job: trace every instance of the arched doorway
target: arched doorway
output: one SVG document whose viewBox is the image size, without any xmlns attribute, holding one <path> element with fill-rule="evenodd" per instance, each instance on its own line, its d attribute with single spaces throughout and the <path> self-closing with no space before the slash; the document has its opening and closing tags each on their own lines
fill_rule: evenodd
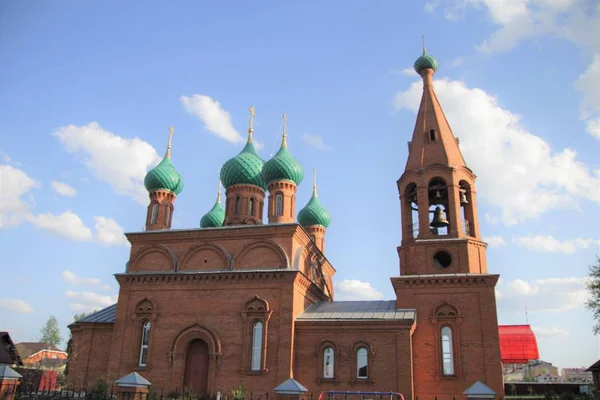
<svg viewBox="0 0 600 400">
<path fill-rule="evenodd" d="M 184 388 L 191 390 L 200 397 L 206 396 L 208 387 L 209 357 L 208 344 L 202 340 L 194 340 L 188 346 L 185 359 L 184 382 Z"/>
</svg>

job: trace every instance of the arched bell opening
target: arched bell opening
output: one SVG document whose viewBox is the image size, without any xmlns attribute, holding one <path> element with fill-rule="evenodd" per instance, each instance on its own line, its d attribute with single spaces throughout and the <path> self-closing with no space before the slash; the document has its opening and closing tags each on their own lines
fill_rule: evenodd
<svg viewBox="0 0 600 400">
<path fill-rule="evenodd" d="M 445 180 L 438 177 L 433 179 L 429 182 L 428 189 L 429 213 L 429 222 L 430 230 L 433 235 L 439 236 L 448 235 L 450 228 L 450 223 L 447 212 L 449 199 L 448 192 L 448 188 Z"/>
<path fill-rule="evenodd" d="M 474 216 L 474 211 L 472 198 L 471 185 L 467 182 L 462 179 L 459 183 L 459 202 L 460 204 L 463 223 L 463 227 L 465 235 L 470 236 L 475 236 L 475 232 L 476 232 L 474 224 L 475 223 Z"/>
<path fill-rule="evenodd" d="M 406 236 L 410 238 L 417 238 L 419 234 L 419 216 L 418 207 L 417 190 L 417 186 L 415 183 L 411 183 L 406 187 L 405 196 L 405 200 L 406 214 L 409 219 L 406 224 Z"/>
</svg>

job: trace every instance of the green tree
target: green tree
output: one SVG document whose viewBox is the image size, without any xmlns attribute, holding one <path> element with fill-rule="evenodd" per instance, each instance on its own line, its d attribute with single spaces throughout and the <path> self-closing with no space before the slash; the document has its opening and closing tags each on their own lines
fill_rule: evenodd
<svg viewBox="0 0 600 400">
<path fill-rule="evenodd" d="M 40 332 L 40 342 L 49 343 L 54 346 L 58 346 L 62 342 L 62 338 L 60 335 L 60 331 L 56 317 L 50 316 L 46 323 L 42 328 Z"/>
<path fill-rule="evenodd" d="M 587 288 L 590 293 L 590 299 L 586 303 L 587 308 L 592 311 L 594 320 L 596 321 L 593 330 L 594 334 L 600 334 L 600 257 L 596 256 L 596 264 L 589 267 L 588 280 L 586 284 Z"/>
</svg>

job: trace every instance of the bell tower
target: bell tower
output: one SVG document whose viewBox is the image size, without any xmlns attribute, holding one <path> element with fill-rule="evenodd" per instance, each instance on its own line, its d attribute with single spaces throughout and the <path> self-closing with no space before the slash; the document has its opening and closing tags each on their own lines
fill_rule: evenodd
<svg viewBox="0 0 600 400">
<path fill-rule="evenodd" d="M 398 248 L 401 275 L 457 273 L 487 273 L 485 249 L 487 245 L 481 241 L 477 213 L 475 183 L 476 176 L 467 166 L 459 148 L 459 141 L 454 136 L 435 93 L 433 85 L 433 76 L 438 66 L 437 60 L 424 52 L 414 65 L 423 81 L 423 91 L 412 139 L 408 144 L 409 154 L 404 173 L 397 182 L 401 202 L 402 224 L 402 243 Z"/>
</svg>

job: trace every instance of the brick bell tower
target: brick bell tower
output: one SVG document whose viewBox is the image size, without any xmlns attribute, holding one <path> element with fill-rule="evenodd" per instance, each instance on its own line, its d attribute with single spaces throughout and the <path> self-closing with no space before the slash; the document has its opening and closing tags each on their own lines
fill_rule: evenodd
<svg viewBox="0 0 600 400">
<path fill-rule="evenodd" d="M 391 279 L 396 293 L 398 308 L 413 308 L 417 310 L 417 323 L 413 338 L 413 353 L 414 395 L 423 398 L 460 397 L 467 388 L 478 381 L 485 383 L 499 395 L 503 396 L 503 387 L 495 293 L 495 287 L 499 276 L 487 274 L 486 247 L 480 236 L 475 187 L 476 176 L 467 166 L 434 90 L 433 76 L 438 67 L 438 61 L 424 50 L 423 55 L 416 60 L 414 67 L 423 80 L 423 92 L 404 173 L 397 182 L 401 203 L 402 239 L 398 249 L 401 277 Z"/>
<path fill-rule="evenodd" d="M 177 196 L 183 189 L 183 180 L 171 162 L 171 154 L 172 138 L 174 131 L 173 127 L 169 127 L 169 138 L 166 153 L 162 161 L 154 168 L 148 172 L 144 180 L 144 184 L 149 193 L 150 201 L 147 211 L 145 230 L 155 230 L 170 229 L 174 210 L 174 203 Z"/>
</svg>

